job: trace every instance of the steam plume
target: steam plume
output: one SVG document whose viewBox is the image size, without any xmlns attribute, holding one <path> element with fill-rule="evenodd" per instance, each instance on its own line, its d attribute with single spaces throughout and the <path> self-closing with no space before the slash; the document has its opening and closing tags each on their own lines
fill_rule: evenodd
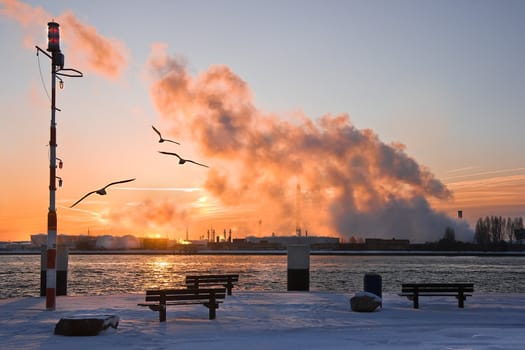
<svg viewBox="0 0 525 350">
<path fill-rule="evenodd" d="M 266 215 L 278 232 L 288 234 L 294 230 L 295 195 L 296 183 L 300 182 L 302 190 L 302 220 L 306 229 L 317 234 L 329 234 L 346 236 L 359 235 L 366 237 L 406 238 L 415 241 L 435 240 L 441 238 L 447 225 L 455 229 L 457 238 L 470 239 L 470 232 L 466 224 L 461 224 L 432 209 L 426 198 L 446 199 L 452 196 L 446 187 L 427 169 L 408 156 L 400 144 L 387 145 L 371 130 L 358 130 L 352 124 L 348 115 L 324 115 L 315 122 L 302 115 L 292 122 L 258 110 L 253 104 L 251 91 L 246 83 L 226 66 L 216 65 L 194 77 L 190 76 L 182 59 L 167 56 L 165 46 L 155 45 L 148 63 L 154 78 L 151 89 L 152 98 L 160 114 L 177 125 L 176 134 L 182 129 L 190 133 L 192 140 L 196 141 L 204 155 L 218 161 L 225 161 L 229 169 L 236 169 L 233 173 L 216 167 L 210 171 L 205 187 L 229 206 L 257 205 L 259 215 Z"/>
<path fill-rule="evenodd" d="M 147 223 L 146 229 L 158 230 L 161 229 L 167 231 L 173 230 L 173 224 L 177 222 L 182 223 L 186 221 L 187 215 L 186 210 L 178 208 L 175 202 L 166 200 L 160 201 L 143 200 L 132 205 L 118 208 L 112 208 L 107 217 L 110 221 L 124 227 L 139 227 L 144 228 L 144 224 Z M 146 232 L 139 232 L 140 235 Z"/>
<path fill-rule="evenodd" d="M 293 191 L 298 177 L 305 192 L 303 196 L 303 220 L 313 232 L 336 234 L 407 238 L 417 241 L 436 239 L 442 235 L 446 226 L 455 227 L 460 235 L 467 233 L 465 225 L 460 227 L 451 219 L 431 209 L 426 197 L 447 198 L 451 193 L 431 173 L 408 156 L 399 145 L 386 145 L 370 130 L 357 130 L 346 115 L 333 116 L 325 115 L 316 123 L 304 117 L 296 124 L 263 113 L 254 107 L 248 86 L 226 66 L 214 66 L 194 78 L 190 77 L 182 60 L 166 56 L 165 48 L 156 46 L 149 63 L 155 78 L 152 88 L 152 97 L 161 114 L 183 128 L 190 131 L 206 156 L 227 160 L 234 160 L 240 172 L 234 181 L 231 174 L 217 170 L 211 171 L 206 184 L 207 189 L 228 205 L 259 202 L 261 210 L 271 208 L 267 214 L 273 218 L 276 229 L 290 232 L 293 227 L 294 210 Z"/>
</svg>

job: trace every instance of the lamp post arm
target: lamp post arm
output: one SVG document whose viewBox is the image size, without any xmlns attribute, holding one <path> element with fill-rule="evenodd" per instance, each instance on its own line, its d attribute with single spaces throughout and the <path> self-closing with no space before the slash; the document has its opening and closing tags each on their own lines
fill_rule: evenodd
<svg viewBox="0 0 525 350">
<path fill-rule="evenodd" d="M 39 47 L 37 46 L 35 46 L 37 50 L 37 56 L 40 51 L 42 53 L 45 54 L 48 58 L 52 59 L 52 56 L 50 55 L 45 51 Z"/>
</svg>

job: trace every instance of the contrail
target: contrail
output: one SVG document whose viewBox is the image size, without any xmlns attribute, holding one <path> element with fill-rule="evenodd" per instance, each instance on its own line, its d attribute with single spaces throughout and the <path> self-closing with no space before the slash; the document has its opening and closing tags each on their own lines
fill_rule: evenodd
<svg viewBox="0 0 525 350">
<path fill-rule="evenodd" d="M 114 189 L 124 190 L 135 191 L 168 191 L 187 192 L 193 192 L 202 191 L 202 188 L 196 187 L 115 187 Z"/>
<path fill-rule="evenodd" d="M 480 172 L 461 175 L 450 176 L 448 177 L 443 178 L 443 180 L 458 179 L 464 178 L 468 178 L 480 176 L 507 173 L 512 173 L 524 171 L 525 169 L 524 167 L 518 167 L 520 168 L 503 169 L 493 170 Z"/>
</svg>

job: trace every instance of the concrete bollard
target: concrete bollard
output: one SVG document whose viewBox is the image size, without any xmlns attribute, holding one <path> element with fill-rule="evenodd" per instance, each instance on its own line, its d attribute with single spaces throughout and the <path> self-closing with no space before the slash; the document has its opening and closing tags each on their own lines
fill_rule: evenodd
<svg viewBox="0 0 525 350">
<path fill-rule="evenodd" d="M 56 295 L 59 296 L 67 295 L 67 283 L 68 261 L 68 247 L 62 245 L 58 245 L 57 248 L 56 276 Z M 47 247 L 42 245 L 41 250 L 41 263 L 40 286 L 40 296 L 46 296 L 47 264 Z"/>
<path fill-rule="evenodd" d="M 288 258 L 287 283 L 287 291 L 309 291 L 309 276 L 310 254 L 310 249 L 308 245 L 289 245 L 287 254 Z"/>
</svg>

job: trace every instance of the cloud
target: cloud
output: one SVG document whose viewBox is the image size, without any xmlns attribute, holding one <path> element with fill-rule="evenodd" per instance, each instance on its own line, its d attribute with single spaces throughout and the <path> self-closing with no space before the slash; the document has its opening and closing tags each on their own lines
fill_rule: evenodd
<svg viewBox="0 0 525 350">
<path fill-rule="evenodd" d="M 152 79 L 151 96 L 160 115 L 178 127 L 170 131 L 175 135 L 191 137 L 208 163 L 226 164 L 226 167 L 214 166 L 208 173 L 205 188 L 227 206 L 257 205 L 258 214 L 273 226 L 272 230 L 282 234 L 291 234 L 297 224 L 315 234 L 328 234 L 346 236 L 360 235 L 366 237 L 408 238 L 414 241 L 436 240 L 442 237 L 446 226 L 454 227 L 458 238 L 470 238 L 471 232 L 466 225 L 432 209 L 427 198 L 448 199 L 452 194 L 432 173 L 405 153 L 403 144 L 384 144 L 371 129 L 359 130 L 352 124 L 348 115 L 325 115 L 315 122 L 300 113 L 291 121 L 256 109 L 248 84 L 225 65 L 215 65 L 194 77 L 189 74 L 184 59 L 168 56 L 165 45 L 155 44 L 148 63 Z M 301 208 L 301 215 L 297 218 L 297 202 Z M 298 182 L 302 188 L 299 194 L 296 189 Z"/>
<path fill-rule="evenodd" d="M 128 65 L 129 51 L 123 43 L 115 39 L 107 38 L 97 32 L 96 28 L 83 23 L 75 17 L 73 13 L 69 11 L 54 17 L 41 7 L 33 7 L 23 2 L 15 0 L 0 0 L 0 15 L 14 19 L 24 28 L 24 46 L 30 49 L 34 49 L 34 45 L 48 39 L 43 35 L 48 22 L 55 18 L 60 25 L 61 43 L 69 47 L 66 54 L 66 67 L 74 66 L 85 73 L 89 71 L 110 79 L 117 79 L 121 77 Z"/>
<path fill-rule="evenodd" d="M 70 49 L 67 54 L 72 55 L 72 60 L 79 66 L 84 66 L 87 64 L 89 68 L 100 75 L 114 79 L 119 78 L 127 67 L 128 55 L 128 50 L 123 43 L 115 39 L 106 38 L 97 32 L 94 27 L 84 24 L 77 19 L 72 12 L 66 12 L 58 18 L 62 28 L 61 32 L 64 39 L 68 44 Z"/>
</svg>

